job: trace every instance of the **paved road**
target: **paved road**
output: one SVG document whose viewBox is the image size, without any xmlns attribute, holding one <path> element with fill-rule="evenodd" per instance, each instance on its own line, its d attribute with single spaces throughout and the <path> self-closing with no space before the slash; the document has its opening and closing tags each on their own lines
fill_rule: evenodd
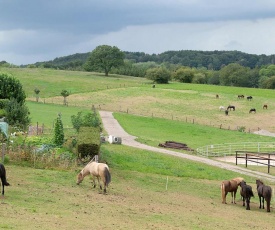
<svg viewBox="0 0 275 230">
<path fill-rule="evenodd" d="M 104 128 L 108 134 L 114 136 L 122 138 L 122 144 L 125 145 L 137 148 L 142 149 L 158 152 L 183 158 L 198 162 L 204 163 L 210 165 L 240 173 L 249 176 L 253 176 L 259 178 L 263 180 L 267 180 L 275 182 L 275 176 L 264 173 L 252 171 L 248 169 L 239 167 L 235 165 L 231 165 L 226 163 L 206 158 L 193 155 L 186 154 L 170 150 L 157 147 L 154 147 L 143 144 L 136 141 L 136 137 L 129 134 L 122 128 L 118 122 L 113 116 L 112 112 L 106 111 L 99 111 L 102 121 Z"/>
</svg>

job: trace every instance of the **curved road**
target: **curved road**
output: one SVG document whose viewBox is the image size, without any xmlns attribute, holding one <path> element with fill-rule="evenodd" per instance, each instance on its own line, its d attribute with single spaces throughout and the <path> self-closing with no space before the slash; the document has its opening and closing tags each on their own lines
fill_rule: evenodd
<svg viewBox="0 0 275 230">
<path fill-rule="evenodd" d="M 267 180 L 275 182 L 275 176 L 270 175 L 265 173 L 257 172 L 244 168 L 243 168 L 218 161 L 213 160 L 206 158 L 193 155 L 186 154 L 170 150 L 150 146 L 140 143 L 136 141 L 136 137 L 129 134 L 122 128 L 118 122 L 113 116 L 112 112 L 106 111 L 99 111 L 102 121 L 104 128 L 108 134 L 114 136 L 122 138 L 122 144 L 125 145 L 137 148 L 142 149 L 153 151 L 175 156 L 203 163 L 210 165 L 240 173 L 246 175 L 255 177 L 263 180 Z"/>
</svg>

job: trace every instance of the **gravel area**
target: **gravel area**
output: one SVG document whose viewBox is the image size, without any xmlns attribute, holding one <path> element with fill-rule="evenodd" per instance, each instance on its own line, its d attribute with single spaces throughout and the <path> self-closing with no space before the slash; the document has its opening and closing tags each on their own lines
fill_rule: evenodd
<svg viewBox="0 0 275 230">
<path fill-rule="evenodd" d="M 243 174 L 249 176 L 253 176 L 260 179 L 275 182 L 275 176 L 270 175 L 265 173 L 257 172 L 245 168 L 241 168 L 235 165 L 231 165 L 226 163 L 194 155 L 186 154 L 170 150 L 157 147 L 150 146 L 140 143 L 136 141 L 136 137 L 129 134 L 122 128 L 118 122 L 113 116 L 112 112 L 106 111 L 99 111 L 102 121 L 104 128 L 108 134 L 117 137 L 121 137 L 123 146 L 125 145 L 137 148 L 161 153 L 183 158 L 194 161 L 199 162 L 229 170 Z"/>
</svg>

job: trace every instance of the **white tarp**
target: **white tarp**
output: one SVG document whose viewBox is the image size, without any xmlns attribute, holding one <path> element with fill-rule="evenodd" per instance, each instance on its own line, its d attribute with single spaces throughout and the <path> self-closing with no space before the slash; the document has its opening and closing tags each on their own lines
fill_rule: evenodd
<svg viewBox="0 0 275 230">
<path fill-rule="evenodd" d="M 3 132 L 7 138 L 8 136 L 8 123 L 4 122 L 0 122 L 0 128 L 1 132 Z"/>
</svg>

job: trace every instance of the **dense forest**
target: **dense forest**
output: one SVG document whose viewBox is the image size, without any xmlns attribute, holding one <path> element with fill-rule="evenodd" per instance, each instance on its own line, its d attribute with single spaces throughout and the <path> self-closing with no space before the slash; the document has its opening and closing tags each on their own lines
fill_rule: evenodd
<svg viewBox="0 0 275 230">
<path fill-rule="evenodd" d="M 124 52 L 126 61 L 127 60 L 133 63 L 140 63 L 153 62 L 158 64 L 167 63 L 178 65 L 187 66 L 193 68 L 198 68 L 203 67 L 209 70 L 220 70 L 222 67 L 231 63 L 237 63 L 245 67 L 254 68 L 264 66 L 264 65 L 275 64 L 275 55 L 261 55 L 249 54 L 238 51 L 200 51 L 182 50 L 180 51 L 169 51 L 158 54 L 147 54 L 143 52 Z M 71 55 L 57 58 L 53 60 L 44 62 L 39 62 L 32 64 L 38 67 L 43 65 L 43 67 L 48 68 L 64 69 L 79 70 L 83 68 L 83 64 L 87 61 L 90 53 L 79 53 Z"/>
</svg>

